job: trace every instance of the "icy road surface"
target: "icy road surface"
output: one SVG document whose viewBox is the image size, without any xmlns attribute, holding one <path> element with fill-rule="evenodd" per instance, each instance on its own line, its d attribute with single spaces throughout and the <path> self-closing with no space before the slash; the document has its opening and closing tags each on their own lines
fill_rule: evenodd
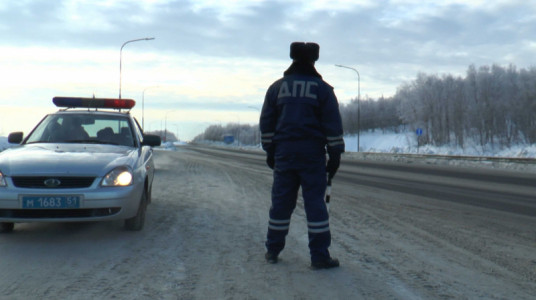
<svg viewBox="0 0 536 300">
<path fill-rule="evenodd" d="M 273 266 L 264 261 L 264 242 L 267 224 L 272 173 L 265 165 L 262 156 L 246 154 L 237 159 L 216 150 L 198 152 L 195 148 L 181 147 L 176 151 L 156 151 L 157 171 L 153 191 L 153 203 L 148 207 L 146 225 L 142 232 L 124 232 L 122 222 L 54 224 L 25 223 L 16 225 L 14 233 L 0 235 L 0 299 L 476 299 L 532 299 L 536 293 L 536 217 L 458 203 L 352 183 L 344 177 L 351 176 L 349 168 L 333 184 L 331 214 L 332 244 L 331 253 L 342 261 L 339 269 L 315 271 L 309 269 L 306 226 L 303 206 L 299 204 L 293 216 L 287 247 L 281 254 L 281 262 Z"/>
</svg>

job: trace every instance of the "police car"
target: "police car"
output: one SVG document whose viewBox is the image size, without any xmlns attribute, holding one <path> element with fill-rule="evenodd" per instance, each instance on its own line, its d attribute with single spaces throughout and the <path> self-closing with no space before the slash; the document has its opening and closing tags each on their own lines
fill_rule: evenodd
<svg viewBox="0 0 536 300">
<path fill-rule="evenodd" d="M 127 230 L 141 230 L 144 225 L 147 204 L 151 202 L 151 192 L 155 169 L 152 146 L 160 146 L 161 141 L 159 136 L 145 134 L 137 121 L 130 113 L 135 104 L 134 100 L 124 99 L 63 97 L 53 97 L 53 103 L 60 108 L 57 112 L 45 116 L 26 138 L 22 132 L 11 133 L 8 138 L 8 143 L 21 144 L 0 153 L 0 232 L 12 232 L 15 223 L 26 222 L 65 222 L 88 221 L 123 220 Z"/>
</svg>

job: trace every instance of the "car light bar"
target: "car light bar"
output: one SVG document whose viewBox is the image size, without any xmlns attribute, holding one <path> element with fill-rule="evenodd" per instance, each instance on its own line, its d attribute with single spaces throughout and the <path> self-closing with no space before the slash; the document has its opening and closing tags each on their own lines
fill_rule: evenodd
<svg viewBox="0 0 536 300">
<path fill-rule="evenodd" d="M 130 109 L 135 106 L 135 101 L 131 99 L 123 99 L 101 98 L 95 98 L 73 97 L 54 97 L 53 102 L 57 107 L 76 108 L 100 108 L 123 109 Z"/>
</svg>

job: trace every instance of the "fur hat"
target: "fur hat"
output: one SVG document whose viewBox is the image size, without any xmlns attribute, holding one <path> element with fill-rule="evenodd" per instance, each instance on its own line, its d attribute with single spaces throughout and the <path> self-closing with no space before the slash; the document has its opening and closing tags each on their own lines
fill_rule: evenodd
<svg viewBox="0 0 536 300">
<path fill-rule="evenodd" d="M 296 61 L 314 62 L 318 60 L 319 56 L 319 46 L 317 43 L 293 42 L 290 46 L 290 58 Z"/>
</svg>

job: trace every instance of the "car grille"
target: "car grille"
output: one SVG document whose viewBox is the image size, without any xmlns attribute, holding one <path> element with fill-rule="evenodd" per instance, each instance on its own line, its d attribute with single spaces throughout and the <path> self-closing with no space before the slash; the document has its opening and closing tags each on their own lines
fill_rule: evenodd
<svg viewBox="0 0 536 300">
<path fill-rule="evenodd" d="M 113 207 L 109 208 L 85 209 L 0 209 L 0 218 L 10 218 L 33 219 L 40 219 L 53 218 L 57 219 L 66 218 L 83 218 L 100 217 L 111 216 L 117 214 L 122 209 L 117 207 Z"/>
<path fill-rule="evenodd" d="M 58 177 L 42 176 L 15 176 L 11 178 L 13 182 L 16 187 L 25 188 L 53 188 L 57 189 L 80 188 L 86 188 L 92 185 L 96 177 L 70 177 L 62 176 Z M 58 185 L 46 185 L 47 180 L 51 181 L 58 180 L 55 182 L 60 184 Z"/>
</svg>

